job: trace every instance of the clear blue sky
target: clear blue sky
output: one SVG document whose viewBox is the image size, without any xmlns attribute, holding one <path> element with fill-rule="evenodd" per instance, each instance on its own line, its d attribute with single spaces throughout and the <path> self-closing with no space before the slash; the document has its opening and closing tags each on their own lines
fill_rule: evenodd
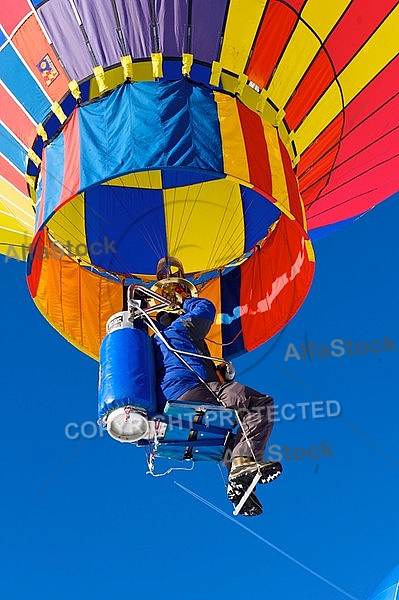
<svg viewBox="0 0 399 600">
<path fill-rule="evenodd" d="M 333 400 L 341 403 L 341 417 L 276 422 L 271 443 L 291 448 L 330 445 L 333 455 L 318 459 L 284 460 L 285 474 L 275 483 L 258 489 L 265 510 L 261 518 L 231 521 L 175 485 L 177 481 L 230 515 L 231 511 L 216 464 L 198 464 L 193 472 L 177 472 L 157 480 L 147 475 L 144 451 L 103 438 L 69 440 L 65 435 L 66 424 L 96 421 L 97 364 L 69 345 L 47 324 L 35 308 L 26 289 L 23 263 L 1 261 L 2 292 L 1 299 L 2 434 L 0 439 L 2 468 L 1 531 L 2 597 L 11 600 L 44 600 L 134 598 L 157 595 L 173 600 L 232 597 L 278 600 L 339 600 L 346 597 L 236 524 L 241 523 L 360 600 L 365 600 L 384 575 L 399 562 L 399 521 L 397 513 L 399 485 L 398 421 L 399 294 L 397 281 L 399 204 L 396 195 L 353 224 L 316 243 L 317 267 L 314 285 L 302 309 L 285 330 L 270 343 L 237 362 L 240 381 L 274 395 L 277 404 Z M 333 339 L 369 343 L 388 339 L 386 352 L 307 359 L 285 358 L 290 343 L 299 351 L 303 340 L 327 347 Z"/>
</svg>

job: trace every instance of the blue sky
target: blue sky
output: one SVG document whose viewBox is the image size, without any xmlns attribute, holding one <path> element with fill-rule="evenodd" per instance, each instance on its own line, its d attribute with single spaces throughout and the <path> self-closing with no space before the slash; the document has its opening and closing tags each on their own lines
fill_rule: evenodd
<svg viewBox="0 0 399 600">
<path fill-rule="evenodd" d="M 2 489 L 1 533 L 2 597 L 12 600 L 86 599 L 133 598 L 155 594 L 176 600 L 204 598 L 215 600 L 223 596 L 277 600 L 341 600 L 345 595 L 266 544 L 270 542 L 358 600 L 366 600 L 386 573 L 399 563 L 397 510 L 399 486 L 398 422 L 399 418 L 397 369 L 399 352 L 398 284 L 397 279 L 399 206 L 396 195 L 361 219 L 315 244 L 317 266 L 313 288 L 299 313 L 278 337 L 236 363 L 240 381 L 273 395 L 278 405 L 336 400 L 342 409 L 339 418 L 300 418 L 276 423 L 270 443 L 294 448 L 329 445 L 331 454 L 319 459 L 283 460 L 285 472 L 279 480 L 258 490 L 265 509 L 262 518 L 230 520 L 176 485 L 176 481 L 231 516 L 231 511 L 216 464 L 198 464 L 192 472 L 179 471 L 157 479 L 147 476 L 144 451 L 103 438 L 69 440 L 65 434 L 66 424 L 96 421 L 97 364 L 73 348 L 48 325 L 35 308 L 25 285 L 25 264 L 1 260 L 2 293 L 1 297 L 2 433 L 1 437 Z M 299 351 L 303 340 L 326 346 L 336 339 L 351 343 L 382 341 L 381 352 L 297 360 L 294 356 L 285 360 L 291 343 Z"/>
</svg>

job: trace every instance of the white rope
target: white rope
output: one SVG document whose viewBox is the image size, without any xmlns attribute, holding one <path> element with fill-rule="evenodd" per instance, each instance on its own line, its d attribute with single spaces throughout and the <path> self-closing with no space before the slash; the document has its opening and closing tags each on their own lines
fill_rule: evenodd
<svg viewBox="0 0 399 600">
<path fill-rule="evenodd" d="M 190 468 L 178 467 L 172 467 L 162 473 L 154 473 L 156 472 L 150 470 L 146 472 L 146 474 L 150 474 L 154 477 L 161 477 L 169 474 L 173 471 L 190 471 L 194 469 L 194 462 L 192 462 L 192 464 Z"/>
<path fill-rule="evenodd" d="M 262 475 L 258 472 L 253 479 L 250 485 L 247 489 L 245 493 L 242 497 L 240 501 L 233 511 L 233 515 L 236 516 L 239 514 L 242 508 L 252 492 L 253 492 L 258 482 Z"/>
<path fill-rule="evenodd" d="M 223 473 L 222 468 L 221 470 L 220 462 L 217 462 L 217 466 L 219 470 L 223 483 L 225 488 L 227 488 L 227 484 L 228 485 Z"/>
<path fill-rule="evenodd" d="M 163 473 L 155 473 L 155 456 L 154 452 L 157 448 L 159 443 L 158 432 L 160 422 L 157 420 L 155 427 L 154 433 L 153 450 L 152 448 L 152 444 L 150 445 L 151 449 L 147 458 L 148 471 L 145 473 L 155 477 L 159 477 L 164 476 L 169 474 L 173 471 L 190 471 L 194 469 L 194 461 L 191 461 L 191 467 L 187 468 L 183 467 L 172 467 L 167 470 Z"/>
<path fill-rule="evenodd" d="M 234 411 L 236 415 L 237 421 L 242 431 L 244 437 L 251 453 L 254 460 L 257 466 L 258 474 L 261 475 L 259 462 L 256 457 L 253 449 L 246 432 L 244 426 L 244 425 L 238 413 L 238 410 L 234 409 Z M 223 406 L 225 406 L 224 403 Z"/>
<path fill-rule="evenodd" d="M 151 318 L 141 307 L 135 307 L 135 310 L 141 313 L 143 318 L 147 323 L 148 325 L 159 338 L 175 355 L 184 365 L 196 375 L 199 380 L 208 390 L 214 397 L 220 405 L 227 409 L 234 410 L 236 418 L 252 456 L 257 467 L 258 474 L 261 475 L 260 465 L 255 455 L 255 453 L 250 442 L 243 423 L 238 413 L 238 409 L 232 409 L 226 405 L 203 379 L 187 362 L 179 353 L 179 351 L 169 344 Z M 200 359 L 202 355 L 198 355 Z"/>
</svg>

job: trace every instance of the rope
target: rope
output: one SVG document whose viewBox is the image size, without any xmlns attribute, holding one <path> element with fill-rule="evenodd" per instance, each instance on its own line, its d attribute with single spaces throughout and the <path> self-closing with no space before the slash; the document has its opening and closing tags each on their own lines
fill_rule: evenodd
<svg viewBox="0 0 399 600">
<path fill-rule="evenodd" d="M 156 326 L 154 322 L 141 307 L 137 307 L 134 309 L 141 313 L 148 325 L 152 330 L 160 339 L 188 369 L 194 373 L 199 380 L 208 390 L 213 396 L 219 404 L 225 408 L 229 408 L 211 388 L 208 384 L 187 362 L 179 353 L 179 351 L 169 344 L 158 328 Z M 237 409 L 233 409 L 235 413 L 237 421 L 241 429 L 246 442 L 256 465 L 259 475 L 261 472 L 259 462 L 256 457 L 254 451 L 250 442 L 243 423 L 240 417 Z"/>
<path fill-rule="evenodd" d="M 169 474 L 174 471 L 190 471 L 194 469 L 195 464 L 192 460 L 192 464 L 190 468 L 180 467 L 172 467 L 166 470 L 165 472 L 161 473 L 155 473 L 154 470 L 154 460 L 152 463 L 152 469 L 149 465 L 149 471 L 146 472 L 146 474 L 149 474 L 154 477 L 161 477 Z"/>
<path fill-rule="evenodd" d="M 195 465 L 193 460 L 191 463 L 191 467 L 187 468 L 183 467 L 172 467 L 168 469 L 162 473 L 155 473 L 155 456 L 154 452 L 158 445 L 158 437 L 159 421 L 157 421 L 155 426 L 154 437 L 154 442 L 150 444 L 150 451 L 147 455 L 147 464 L 149 470 L 145 473 L 155 477 L 159 477 L 164 476 L 169 474 L 173 471 L 189 471 L 193 470 Z"/>
<path fill-rule="evenodd" d="M 226 480 L 223 472 L 220 465 L 220 462 L 217 462 L 217 466 L 219 470 L 223 483 L 224 487 L 227 488 L 228 482 Z"/>
</svg>

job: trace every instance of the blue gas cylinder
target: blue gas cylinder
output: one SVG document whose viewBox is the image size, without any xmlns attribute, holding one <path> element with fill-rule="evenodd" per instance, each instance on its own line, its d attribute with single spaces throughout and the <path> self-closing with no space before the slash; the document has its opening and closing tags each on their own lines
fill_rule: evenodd
<svg viewBox="0 0 399 600">
<path fill-rule="evenodd" d="M 154 350 L 151 338 L 142 330 L 133 328 L 128 324 L 124 324 L 122 317 L 120 325 L 108 333 L 101 344 L 100 353 L 100 362 L 98 408 L 99 418 L 104 421 L 112 411 L 126 407 L 133 407 L 150 418 L 156 413 L 156 383 Z"/>
</svg>

